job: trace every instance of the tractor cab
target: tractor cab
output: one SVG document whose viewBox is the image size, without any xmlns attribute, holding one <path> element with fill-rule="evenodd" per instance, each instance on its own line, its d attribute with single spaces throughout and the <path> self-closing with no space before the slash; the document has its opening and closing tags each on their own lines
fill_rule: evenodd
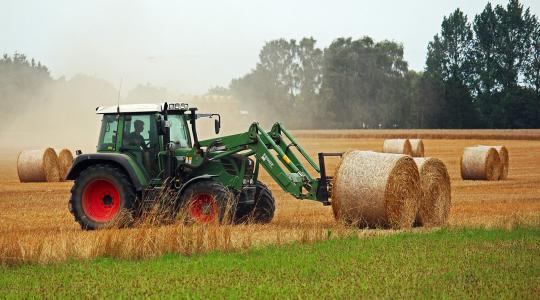
<svg viewBox="0 0 540 300">
<path fill-rule="evenodd" d="M 173 151 L 176 157 L 181 159 L 188 156 L 193 150 L 193 143 L 187 121 L 193 120 L 192 125 L 193 136 L 196 137 L 195 119 L 202 117 L 211 117 L 215 114 L 196 114 L 196 108 L 189 108 L 187 104 L 180 103 L 162 104 L 137 104 L 108 107 L 97 107 L 96 112 L 103 115 L 101 128 L 97 148 L 97 153 L 119 153 L 127 155 L 136 162 L 146 179 L 156 181 L 165 178 L 165 170 L 167 163 L 167 151 Z M 215 128 L 219 127 L 217 119 Z"/>
</svg>

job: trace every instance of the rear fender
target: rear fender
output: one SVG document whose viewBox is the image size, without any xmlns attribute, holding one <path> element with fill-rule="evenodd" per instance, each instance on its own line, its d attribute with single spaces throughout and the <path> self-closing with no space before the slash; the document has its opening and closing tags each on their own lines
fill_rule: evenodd
<svg viewBox="0 0 540 300">
<path fill-rule="evenodd" d="M 115 153 L 95 153 L 91 154 L 82 154 L 77 156 L 68 172 L 66 179 L 71 180 L 75 180 L 83 170 L 92 165 L 99 164 L 109 164 L 117 167 L 125 172 L 130 178 L 137 191 L 140 191 L 148 185 L 149 181 L 144 172 L 135 161 L 125 154 Z"/>
</svg>

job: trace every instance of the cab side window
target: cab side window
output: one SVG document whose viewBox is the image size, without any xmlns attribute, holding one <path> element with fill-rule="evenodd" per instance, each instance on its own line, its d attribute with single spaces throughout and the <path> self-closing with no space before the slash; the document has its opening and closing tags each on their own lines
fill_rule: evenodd
<svg viewBox="0 0 540 300">
<path fill-rule="evenodd" d="M 131 148 L 134 147 L 139 149 L 144 150 L 157 146 L 157 131 L 155 127 L 155 122 L 151 115 L 126 115 L 125 119 L 123 137 L 123 146 Z"/>
</svg>

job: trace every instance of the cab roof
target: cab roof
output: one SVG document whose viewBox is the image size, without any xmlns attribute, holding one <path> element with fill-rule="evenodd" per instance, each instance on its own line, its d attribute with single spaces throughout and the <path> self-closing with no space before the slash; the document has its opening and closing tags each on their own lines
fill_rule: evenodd
<svg viewBox="0 0 540 300">
<path fill-rule="evenodd" d="M 106 114 L 119 113 L 117 112 L 124 113 L 129 113 L 152 112 L 162 112 L 162 104 L 125 104 L 117 106 L 100 106 L 96 108 L 96 114 Z"/>
<path fill-rule="evenodd" d="M 149 104 L 125 104 L 117 106 L 100 106 L 96 108 L 96 113 L 98 114 L 135 113 L 141 113 L 150 112 L 148 113 L 156 112 L 154 113 L 162 112 L 165 103 L 151 103 Z M 187 109 L 188 105 L 184 103 L 180 104 L 181 103 L 169 103 L 168 106 L 169 106 L 168 110 L 176 110 Z"/>
</svg>

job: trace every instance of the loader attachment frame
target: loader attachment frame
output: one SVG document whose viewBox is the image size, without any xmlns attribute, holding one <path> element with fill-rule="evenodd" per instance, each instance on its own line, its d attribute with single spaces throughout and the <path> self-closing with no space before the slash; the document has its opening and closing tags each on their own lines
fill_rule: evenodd
<svg viewBox="0 0 540 300">
<path fill-rule="evenodd" d="M 299 199 L 307 199 L 319 201 L 325 205 L 329 205 L 332 183 L 332 177 L 326 175 L 325 156 L 341 156 L 343 153 L 318 153 L 318 164 L 311 158 L 305 150 L 287 130 L 279 123 L 275 123 L 270 131 L 266 132 L 258 123 L 253 123 L 247 132 L 239 134 L 211 139 L 200 142 L 201 147 L 206 147 L 209 161 L 216 160 L 237 153 L 241 154 L 246 157 L 251 156 L 256 157 L 255 172 L 255 181 L 258 176 L 260 166 L 262 166 L 278 185 L 281 189 Z M 291 149 L 295 148 L 311 167 L 312 171 L 318 174 L 318 178 L 314 178 L 296 154 Z M 220 151 L 211 151 L 213 147 L 219 147 Z"/>
</svg>

